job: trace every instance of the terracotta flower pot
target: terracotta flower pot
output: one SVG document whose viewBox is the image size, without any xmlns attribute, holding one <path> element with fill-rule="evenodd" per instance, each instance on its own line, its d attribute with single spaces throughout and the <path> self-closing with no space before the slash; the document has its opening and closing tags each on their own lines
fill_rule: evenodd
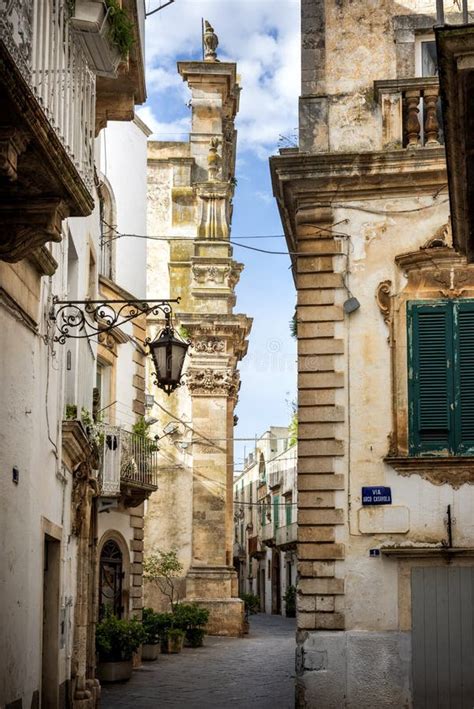
<svg viewBox="0 0 474 709">
<path fill-rule="evenodd" d="M 146 643 L 142 645 L 142 661 L 155 661 L 158 659 L 158 655 L 160 651 L 160 647 L 158 643 L 152 644 Z"/>
<path fill-rule="evenodd" d="M 99 662 L 97 668 L 97 677 L 102 682 L 122 682 L 127 681 L 131 678 L 133 670 L 133 660 L 126 660 L 128 661 L 106 662 Z"/>
</svg>

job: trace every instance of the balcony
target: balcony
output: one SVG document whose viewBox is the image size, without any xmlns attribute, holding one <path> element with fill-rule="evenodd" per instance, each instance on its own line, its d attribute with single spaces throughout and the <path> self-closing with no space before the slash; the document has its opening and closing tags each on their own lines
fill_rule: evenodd
<svg viewBox="0 0 474 709">
<path fill-rule="evenodd" d="M 278 469 L 274 471 L 268 473 L 268 487 L 272 490 L 281 486 L 283 478 L 283 474 L 282 470 Z"/>
<path fill-rule="evenodd" d="M 119 497 L 123 498 L 125 506 L 134 507 L 140 504 L 158 489 L 158 450 L 154 441 L 114 426 L 102 425 L 99 429 L 99 438 L 101 445 L 101 466 L 100 477 L 101 493 L 103 497 Z"/>
<path fill-rule="evenodd" d="M 421 78 L 374 81 L 374 92 L 382 111 L 382 146 L 384 150 L 430 148 L 439 148 L 444 142 L 439 95 L 439 83 L 437 77 L 425 77 Z"/>
<path fill-rule="evenodd" d="M 11 4 L 0 0 L 0 227 L 2 234 L 0 245 L 0 259 L 15 262 L 32 255 L 50 241 L 61 241 L 61 221 L 68 216 L 85 216 L 91 213 L 93 206 L 94 132 L 95 128 L 95 76 L 90 70 L 84 55 L 74 38 L 68 23 L 68 0 L 19 0 Z"/>
<path fill-rule="evenodd" d="M 275 546 L 275 531 L 273 523 L 267 523 L 262 528 L 261 535 L 262 543 L 268 546 Z"/>
<path fill-rule="evenodd" d="M 128 58 L 119 65 L 116 79 L 102 76 L 97 76 L 96 127 L 97 132 L 104 127 L 108 120 L 129 121 L 133 119 L 135 106 L 144 103 L 146 99 L 145 72 L 144 64 L 145 6 L 143 0 L 122 0 L 122 6 L 133 24 L 134 41 L 129 53 Z"/>
<path fill-rule="evenodd" d="M 297 536 L 297 523 L 292 523 L 292 524 L 280 527 L 276 531 L 275 542 L 277 547 L 278 547 L 282 550 L 286 550 L 296 548 Z"/>
<path fill-rule="evenodd" d="M 248 553 L 250 558 L 256 558 L 258 559 L 265 555 L 265 549 L 261 541 L 257 535 L 248 538 Z"/>
</svg>

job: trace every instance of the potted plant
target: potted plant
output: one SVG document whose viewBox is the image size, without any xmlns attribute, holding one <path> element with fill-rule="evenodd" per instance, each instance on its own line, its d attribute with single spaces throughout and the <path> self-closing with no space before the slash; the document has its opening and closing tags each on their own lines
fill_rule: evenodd
<svg viewBox="0 0 474 709">
<path fill-rule="evenodd" d="M 202 647 L 205 633 L 205 627 L 209 619 L 209 611 L 193 603 L 194 604 L 176 604 L 174 611 L 174 626 L 183 630 L 185 634 L 185 645 L 191 647 Z"/>
<path fill-rule="evenodd" d="M 145 637 L 142 647 L 142 660 L 147 661 L 155 661 L 158 657 L 160 649 L 160 639 L 161 625 L 159 619 L 159 614 L 155 613 L 151 608 L 144 608 L 142 621 Z"/>
<path fill-rule="evenodd" d="M 138 619 L 134 618 L 130 620 L 120 619 L 109 613 L 98 624 L 96 630 L 96 646 L 98 657 L 97 677 L 104 682 L 110 682 L 127 681 L 131 677 L 133 669 L 133 654 L 144 640 L 146 636 L 142 625 Z"/>
<path fill-rule="evenodd" d="M 120 5 L 118 0 L 75 0 L 70 19 L 70 25 L 84 52 L 93 71 L 100 76 L 115 78 L 120 61 L 127 59 L 128 53 L 134 42 L 133 25 L 126 12 Z"/>
<path fill-rule="evenodd" d="M 244 604 L 245 617 L 244 618 L 244 633 L 248 634 L 250 625 L 249 622 L 249 617 L 250 615 L 258 613 L 260 609 L 260 600 L 258 596 L 252 593 L 242 593 L 240 597 Z"/>
<path fill-rule="evenodd" d="M 285 602 L 285 607 L 286 617 L 290 617 L 292 618 L 296 617 L 296 586 L 290 585 L 287 589 L 283 597 Z"/>
<path fill-rule="evenodd" d="M 161 646 L 162 652 L 169 654 L 175 654 L 180 653 L 183 647 L 184 641 L 185 633 L 182 629 L 178 628 L 170 627 L 167 631 Z"/>
</svg>

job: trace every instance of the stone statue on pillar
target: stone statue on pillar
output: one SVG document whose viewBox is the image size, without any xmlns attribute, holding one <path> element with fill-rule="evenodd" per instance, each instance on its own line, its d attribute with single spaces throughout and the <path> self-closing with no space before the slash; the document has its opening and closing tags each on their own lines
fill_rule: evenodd
<svg viewBox="0 0 474 709">
<path fill-rule="evenodd" d="M 213 28 L 206 19 L 203 38 L 204 46 L 204 61 L 213 62 L 219 61 L 217 58 L 216 50 L 218 46 L 219 42 L 218 37 L 215 33 Z"/>
</svg>

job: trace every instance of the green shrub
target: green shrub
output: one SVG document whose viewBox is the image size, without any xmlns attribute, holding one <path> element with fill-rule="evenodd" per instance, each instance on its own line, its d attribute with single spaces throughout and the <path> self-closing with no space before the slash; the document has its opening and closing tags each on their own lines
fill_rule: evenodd
<svg viewBox="0 0 474 709">
<path fill-rule="evenodd" d="M 260 600 L 258 596 L 252 593 L 242 593 L 240 597 L 244 603 L 246 616 L 258 613 L 260 610 Z"/>
<path fill-rule="evenodd" d="M 103 620 L 98 623 L 96 630 L 96 648 L 99 655 L 99 660 L 103 662 L 114 662 L 118 661 L 131 660 L 134 653 L 145 640 L 146 634 L 141 622 L 135 618 L 128 620 L 120 619 L 109 613 Z"/>
<path fill-rule="evenodd" d="M 172 639 L 175 638 L 180 638 L 184 637 L 185 634 L 183 630 L 179 628 L 169 628 L 167 631 L 167 637 Z"/>
<path fill-rule="evenodd" d="M 160 641 L 160 635 L 162 631 L 163 625 L 160 621 L 160 616 L 150 608 L 143 608 L 142 624 L 146 635 L 145 643 L 150 644 L 158 644 Z"/>
<path fill-rule="evenodd" d="M 117 0 L 106 0 L 106 4 L 109 9 L 110 35 L 111 40 L 118 49 L 122 59 L 126 59 L 130 50 L 134 43 L 133 25 L 127 13 L 119 4 Z"/>
<path fill-rule="evenodd" d="M 194 648 L 203 646 L 203 641 L 205 634 L 204 628 L 191 628 L 186 631 L 185 640 L 186 638 L 186 644 Z"/>
<path fill-rule="evenodd" d="M 185 632 L 191 629 L 200 628 L 204 627 L 207 623 L 209 619 L 209 611 L 195 604 L 183 604 L 185 603 L 176 605 L 173 613 L 174 621 L 173 623 L 174 627 L 180 628 Z"/>
</svg>

